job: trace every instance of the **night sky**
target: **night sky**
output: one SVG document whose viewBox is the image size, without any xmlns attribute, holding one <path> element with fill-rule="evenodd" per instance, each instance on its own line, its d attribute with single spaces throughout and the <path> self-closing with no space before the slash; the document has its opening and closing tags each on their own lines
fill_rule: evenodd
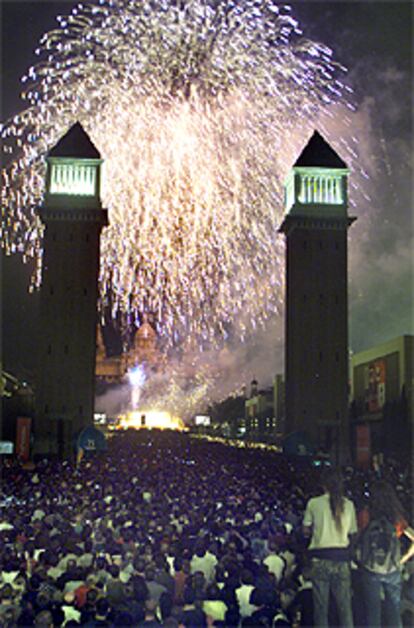
<svg viewBox="0 0 414 628">
<path fill-rule="evenodd" d="M 411 2 L 307 2 L 290 3 L 306 36 L 323 42 L 334 50 L 336 59 L 349 69 L 349 82 L 355 90 L 355 131 L 360 141 L 359 150 L 370 179 L 364 183 L 370 199 L 349 212 L 359 218 L 350 230 L 349 270 L 350 347 L 355 352 L 402 334 L 413 333 L 413 249 L 412 242 L 413 208 L 412 196 L 413 182 L 412 102 L 413 86 L 412 59 L 413 19 Z M 19 100 L 20 78 L 37 59 L 33 53 L 42 34 L 56 26 L 55 15 L 69 13 L 75 2 L 26 2 L 1 0 L 2 16 L 2 121 L 23 108 Z M 3 362 L 8 369 L 21 374 L 33 368 L 35 330 L 36 296 L 26 294 L 31 269 L 16 257 L 3 259 Z M 274 373 L 283 369 L 283 325 L 280 317 L 270 323 L 266 333 L 259 334 L 246 345 L 233 347 L 229 363 L 235 369 L 245 366 L 246 377 L 256 376 L 260 384 L 269 383 Z M 274 343 L 269 343 L 269 337 L 274 337 Z"/>
</svg>

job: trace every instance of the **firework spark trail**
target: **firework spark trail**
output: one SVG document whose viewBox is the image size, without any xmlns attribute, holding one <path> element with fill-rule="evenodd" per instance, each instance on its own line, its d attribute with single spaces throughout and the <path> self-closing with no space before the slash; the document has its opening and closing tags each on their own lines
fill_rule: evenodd
<svg viewBox="0 0 414 628">
<path fill-rule="evenodd" d="M 70 16 L 58 18 L 60 27 L 44 36 L 38 50 L 41 61 L 25 76 L 27 108 L 4 125 L 2 133 L 11 160 L 3 173 L 3 243 L 7 254 L 18 250 L 42 263 L 42 228 L 35 211 L 44 194 L 45 154 L 76 120 L 80 120 L 105 160 L 106 182 L 102 198 L 109 211 L 110 226 L 102 232 L 100 289 L 102 310 L 110 305 L 115 318 L 120 312 L 126 322 L 136 320 L 146 311 L 154 315 L 159 333 L 170 343 L 196 338 L 200 346 L 226 335 L 229 326 L 243 338 L 247 328 L 261 323 L 281 302 L 281 251 L 276 233 L 283 209 L 281 177 L 291 161 L 296 129 L 300 126 L 302 140 L 316 119 L 328 113 L 331 103 L 345 100 L 348 88 L 337 78 L 344 70 L 332 60 L 332 52 L 323 45 L 304 39 L 288 7 L 264 0 L 207 2 L 202 0 L 166 1 L 101 0 L 99 4 L 78 5 Z"/>
</svg>

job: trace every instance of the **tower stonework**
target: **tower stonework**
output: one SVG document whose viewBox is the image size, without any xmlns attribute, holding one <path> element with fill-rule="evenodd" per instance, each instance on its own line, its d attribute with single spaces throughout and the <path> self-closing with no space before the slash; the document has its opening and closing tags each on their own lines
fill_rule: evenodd
<svg viewBox="0 0 414 628">
<path fill-rule="evenodd" d="M 304 431 L 315 447 L 327 450 L 336 461 L 343 460 L 348 454 L 348 311 L 347 284 L 347 231 L 354 218 L 348 216 L 347 182 L 348 170 L 346 164 L 316 131 L 291 170 L 286 183 L 285 194 L 286 213 L 280 230 L 286 236 L 286 300 L 285 333 L 286 407 L 286 432 Z"/>
<path fill-rule="evenodd" d="M 101 230 L 107 223 L 107 212 L 101 207 L 100 194 L 101 156 L 79 123 L 76 123 L 50 152 L 47 159 L 47 173 L 45 201 L 39 212 L 44 228 L 44 246 L 40 300 L 39 366 L 37 375 L 34 453 L 68 456 L 72 453 L 76 436 L 81 429 L 93 422 L 95 373 L 98 280 Z"/>
</svg>

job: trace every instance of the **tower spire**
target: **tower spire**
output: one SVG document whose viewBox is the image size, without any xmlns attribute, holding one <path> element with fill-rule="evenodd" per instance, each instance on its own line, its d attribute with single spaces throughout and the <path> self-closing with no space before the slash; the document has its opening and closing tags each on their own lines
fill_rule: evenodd
<svg viewBox="0 0 414 628">
<path fill-rule="evenodd" d="M 332 169 L 347 169 L 347 165 L 333 148 L 330 146 L 319 132 L 316 129 L 299 156 L 293 167 L 320 167 Z"/>
</svg>

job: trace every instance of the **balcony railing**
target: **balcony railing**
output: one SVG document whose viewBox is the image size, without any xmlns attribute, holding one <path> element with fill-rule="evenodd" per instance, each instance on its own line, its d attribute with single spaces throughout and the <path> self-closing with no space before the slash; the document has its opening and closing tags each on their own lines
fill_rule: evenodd
<svg viewBox="0 0 414 628">
<path fill-rule="evenodd" d="M 50 190 L 50 194 L 59 194 L 85 196 L 94 196 L 96 193 L 96 187 L 97 167 L 93 165 L 79 164 L 53 164 L 51 168 Z"/>
<path fill-rule="evenodd" d="M 342 179 L 341 175 L 337 176 L 330 174 L 300 174 L 300 188 L 298 198 L 299 202 L 303 204 L 342 204 L 344 201 L 344 193 Z"/>
</svg>

